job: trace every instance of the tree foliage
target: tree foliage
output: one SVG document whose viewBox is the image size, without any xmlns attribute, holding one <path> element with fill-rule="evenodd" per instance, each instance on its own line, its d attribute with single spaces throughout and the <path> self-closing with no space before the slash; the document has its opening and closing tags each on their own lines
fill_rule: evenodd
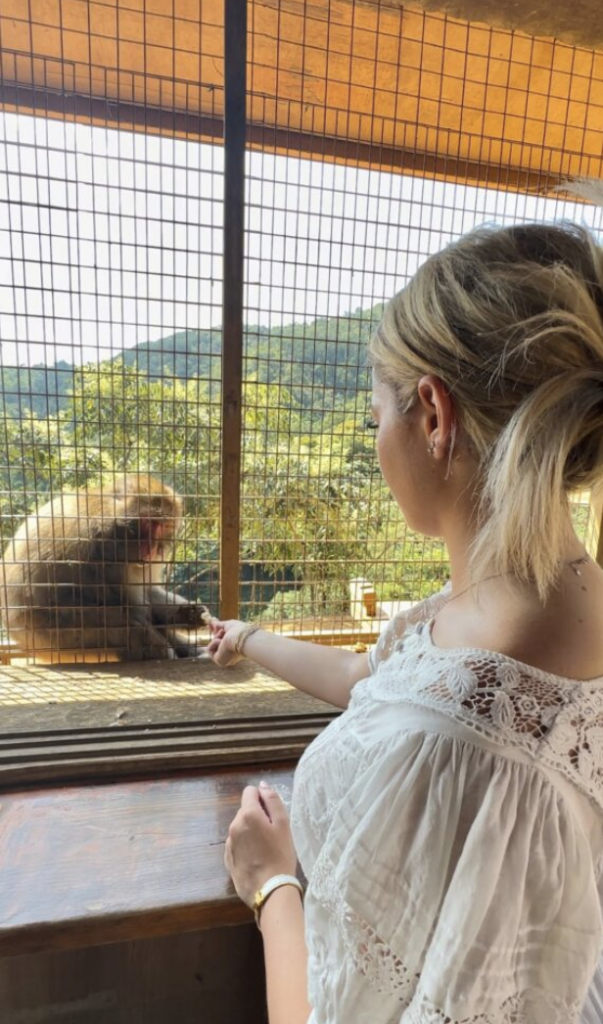
<svg viewBox="0 0 603 1024">
<path fill-rule="evenodd" d="M 317 614 L 337 615 L 348 609 L 348 580 L 359 575 L 373 580 L 382 598 L 416 599 L 433 590 L 448 574 L 445 551 L 409 533 L 379 473 L 372 436 L 364 429 L 368 398 L 364 340 L 377 311 L 358 312 L 344 321 L 318 321 L 270 331 L 263 328 L 247 329 L 241 472 L 241 574 L 247 614 L 275 618 Z M 219 380 L 219 332 L 186 332 L 156 344 L 140 346 L 117 359 L 76 369 L 62 367 L 60 378 L 53 378 L 55 400 L 28 408 L 8 402 L 6 374 L 4 380 L 5 414 L 1 421 L 0 508 L 3 538 L 10 536 L 20 520 L 53 493 L 99 483 L 102 478 L 126 471 L 149 472 L 161 478 L 186 498 L 186 524 L 177 548 L 173 585 L 189 596 L 208 601 L 209 583 L 216 580 L 219 539 L 221 461 L 221 398 Z M 49 370 L 35 384 L 50 387 Z"/>
</svg>

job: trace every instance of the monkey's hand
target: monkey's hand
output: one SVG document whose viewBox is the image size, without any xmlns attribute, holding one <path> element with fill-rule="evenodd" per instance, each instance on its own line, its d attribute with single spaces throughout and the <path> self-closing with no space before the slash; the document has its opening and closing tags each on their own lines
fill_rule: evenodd
<svg viewBox="0 0 603 1024">
<path fill-rule="evenodd" d="M 212 639 L 206 649 L 207 653 L 219 667 L 232 667 L 245 657 L 234 650 L 239 633 L 250 624 L 237 620 L 222 621 L 212 617 L 209 624 Z"/>
<path fill-rule="evenodd" d="M 179 611 L 179 624 L 188 629 L 195 630 L 203 626 L 209 625 L 212 617 L 206 606 L 202 605 L 189 605 L 187 606 L 180 606 Z"/>
<path fill-rule="evenodd" d="M 189 630 L 196 630 L 203 626 L 208 625 L 212 615 L 204 605 L 192 603 L 181 596 L 155 585 L 149 589 L 146 596 L 152 608 L 152 618 L 156 625 L 178 627 Z"/>
</svg>

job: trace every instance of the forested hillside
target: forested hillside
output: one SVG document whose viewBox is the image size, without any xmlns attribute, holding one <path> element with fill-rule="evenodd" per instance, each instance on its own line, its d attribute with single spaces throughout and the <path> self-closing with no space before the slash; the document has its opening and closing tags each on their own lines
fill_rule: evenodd
<svg viewBox="0 0 603 1024">
<path fill-rule="evenodd" d="M 280 383 L 288 388 L 298 404 L 309 410 L 315 403 L 317 388 L 325 393 L 319 404 L 321 411 L 339 407 L 366 385 L 366 345 L 370 332 L 378 321 L 382 306 L 367 310 L 356 310 L 351 316 L 328 318 L 276 328 L 246 327 L 244 339 L 245 376 L 263 383 Z M 208 382 L 214 393 L 219 386 L 221 371 L 221 329 L 201 331 L 182 331 L 153 342 L 144 342 L 115 358 L 152 378 L 200 379 Z M 48 416 L 66 408 L 74 383 L 75 367 L 63 361 L 50 366 L 2 366 L 0 381 L 0 396 L 4 411 L 14 416 L 31 409 L 38 416 Z"/>
<path fill-rule="evenodd" d="M 416 599 L 433 591 L 449 572 L 442 546 L 408 532 L 381 478 L 374 452 L 374 435 L 365 428 L 370 394 L 365 345 L 381 311 L 374 309 L 337 319 L 328 319 L 277 329 L 247 327 L 245 335 L 244 412 L 242 448 L 240 563 L 244 614 L 268 618 L 335 615 L 348 611 L 349 579 L 358 576 L 371 578 L 383 598 Z M 217 599 L 221 471 L 221 332 L 183 332 L 127 350 L 119 358 L 76 368 L 63 363 L 53 367 L 3 368 L 4 415 L 0 420 L 0 521 L 3 538 L 11 536 L 21 519 L 51 494 L 93 483 L 118 472 L 140 470 L 158 475 L 186 498 L 186 523 L 178 548 L 172 584 L 181 592 L 214 605 Z"/>
</svg>

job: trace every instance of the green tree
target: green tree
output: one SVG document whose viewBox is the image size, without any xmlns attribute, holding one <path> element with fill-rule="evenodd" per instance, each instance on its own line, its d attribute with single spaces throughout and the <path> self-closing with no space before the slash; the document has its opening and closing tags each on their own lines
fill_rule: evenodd
<svg viewBox="0 0 603 1024">
<path fill-rule="evenodd" d="M 100 463 L 104 472 L 147 472 L 157 476 L 183 496 L 187 512 L 182 535 L 175 552 L 174 582 L 182 586 L 189 580 L 192 566 L 215 558 L 219 523 L 220 465 L 220 411 L 216 400 L 210 398 L 208 383 L 194 379 L 184 381 L 164 377 L 155 380 L 121 361 L 86 366 L 76 374 L 75 385 L 64 417 L 69 424 L 81 471 L 88 481 L 97 482 L 97 468 Z"/>
<path fill-rule="evenodd" d="M 1 534 L 3 539 L 10 538 L 22 520 L 36 507 L 45 503 L 50 494 L 74 486 L 76 481 L 76 466 L 75 453 L 68 434 L 65 437 L 63 420 L 57 416 L 45 419 L 28 410 L 18 418 L 6 416 L 0 420 L 0 512 Z"/>
</svg>

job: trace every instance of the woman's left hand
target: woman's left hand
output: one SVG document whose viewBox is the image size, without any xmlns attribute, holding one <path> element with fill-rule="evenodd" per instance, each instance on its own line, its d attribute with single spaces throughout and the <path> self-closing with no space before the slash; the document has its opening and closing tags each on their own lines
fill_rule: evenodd
<svg viewBox="0 0 603 1024">
<path fill-rule="evenodd" d="M 259 787 L 247 786 L 243 792 L 240 809 L 230 826 L 225 848 L 225 865 L 232 877 L 237 894 L 251 908 L 256 893 L 268 879 L 277 874 L 295 874 L 297 861 L 292 839 L 287 813 L 281 799 L 271 787 L 262 782 Z"/>
</svg>

